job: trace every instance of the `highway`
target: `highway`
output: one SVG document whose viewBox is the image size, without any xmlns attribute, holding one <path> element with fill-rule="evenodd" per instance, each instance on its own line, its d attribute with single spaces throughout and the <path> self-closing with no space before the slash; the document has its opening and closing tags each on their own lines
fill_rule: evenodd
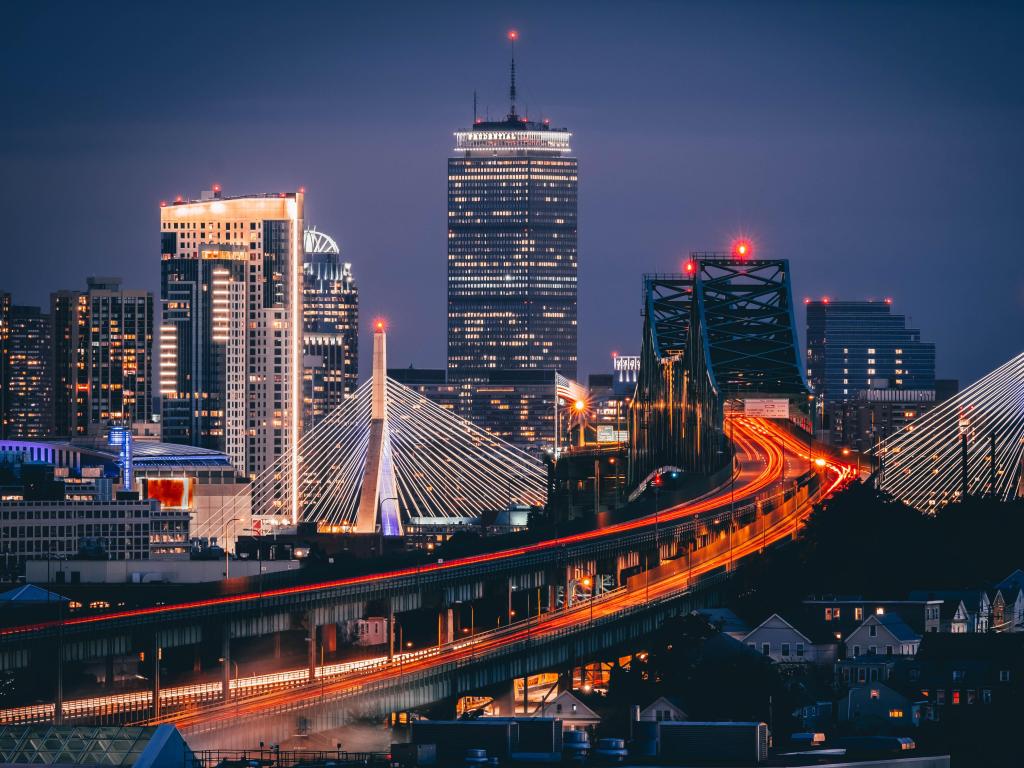
<svg viewBox="0 0 1024 768">
<path fill-rule="evenodd" d="M 161 691 L 161 702 L 168 713 L 160 721 L 177 723 L 182 729 L 197 723 L 208 724 L 287 705 L 299 705 L 372 683 L 388 681 L 431 666 L 477 656 L 530 635 L 538 637 L 617 613 L 629 607 L 686 592 L 694 579 L 759 551 L 763 547 L 792 535 L 800 517 L 809 513 L 809 509 L 770 526 L 753 538 L 728 547 L 712 546 L 695 551 L 688 571 L 645 581 L 642 589 L 622 587 L 569 608 L 525 619 L 506 627 L 441 646 L 397 655 L 390 661 L 385 657 L 323 665 L 316 668 L 316 681 L 310 681 L 307 667 L 232 680 L 230 700 L 220 700 L 220 682 L 171 687 Z M 796 478 L 809 469 L 808 446 L 771 421 L 734 416 L 730 420 L 739 463 L 735 479 L 697 499 L 659 511 L 656 515 L 627 521 L 604 528 L 518 548 L 422 566 L 420 572 L 461 567 L 554 548 L 599 537 L 608 537 L 696 516 L 710 523 L 721 513 L 728 514 L 730 505 L 771 489 L 781 477 Z M 64 705 L 65 718 L 146 709 L 150 702 L 149 690 L 67 701 Z M 823 496 L 854 478 L 853 467 L 829 457 L 820 457 L 816 467 L 831 477 Z M 0 711 L 0 724 L 53 717 L 52 703 Z M 358 581 L 393 578 L 408 573 L 402 570 L 277 590 L 283 594 L 339 586 Z M 141 615 L 180 610 L 198 603 L 186 603 L 72 619 L 67 622 L 97 622 L 121 615 Z M 256 599 L 257 595 L 237 595 L 200 602 L 205 605 Z M 29 632 L 46 624 L 8 629 L 12 633 Z"/>
</svg>

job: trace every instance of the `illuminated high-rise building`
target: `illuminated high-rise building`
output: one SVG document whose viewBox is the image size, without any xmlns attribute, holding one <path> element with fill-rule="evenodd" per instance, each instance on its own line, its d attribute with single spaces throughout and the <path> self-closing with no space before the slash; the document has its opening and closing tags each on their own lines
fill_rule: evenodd
<svg viewBox="0 0 1024 768">
<path fill-rule="evenodd" d="M 51 436 L 53 427 L 53 400 L 49 316 L 38 307 L 12 305 L 6 294 L 0 302 L 0 310 L 4 315 L 3 381 L 4 395 L 2 421 L 2 438 L 38 439 Z"/>
<path fill-rule="evenodd" d="M 451 381 L 484 381 L 493 369 L 521 370 L 526 369 L 553 370 L 575 379 L 577 368 L 577 159 L 571 156 L 570 131 L 520 117 L 516 110 L 515 62 L 512 58 L 509 114 L 501 121 L 486 121 L 476 118 L 470 130 L 455 133 L 455 155 L 448 160 L 448 370 Z"/>
<path fill-rule="evenodd" d="M 290 448 L 301 432 L 302 311 L 303 191 L 224 198 L 216 186 L 196 200 L 179 200 L 161 207 L 162 315 L 160 330 L 160 384 L 163 440 L 223 450 L 241 475 L 252 477 L 278 463 L 284 486 L 297 488 L 298 456 Z M 298 517 L 298 495 L 265 500 L 269 508 Z"/>
<path fill-rule="evenodd" d="M 342 261 L 337 242 L 327 234 L 314 228 L 306 230 L 304 238 L 303 293 L 303 369 L 303 425 L 314 426 L 322 417 L 339 406 L 356 389 L 358 374 L 358 292 L 350 264 Z"/>
<path fill-rule="evenodd" d="M 891 300 L 839 301 L 826 298 L 821 300 L 806 300 L 807 324 L 807 378 L 817 396 L 829 404 L 854 399 L 861 390 L 882 388 L 935 390 L 935 344 L 921 341 L 921 330 L 908 328 L 906 316 L 892 313 Z"/>
<path fill-rule="evenodd" d="M 52 369 L 54 400 L 54 434 L 64 437 L 103 435 L 111 424 L 128 426 L 140 422 L 149 422 L 153 416 L 152 351 L 154 334 L 153 295 L 148 291 L 122 289 L 120 278 L 89 277 L 86 291 L 63 290 L 51 294 Z"/>
</svg>

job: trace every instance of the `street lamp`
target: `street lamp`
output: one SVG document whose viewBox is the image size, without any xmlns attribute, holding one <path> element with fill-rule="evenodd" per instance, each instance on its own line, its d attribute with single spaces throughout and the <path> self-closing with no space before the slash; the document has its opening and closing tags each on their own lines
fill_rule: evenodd
<svg viewBox="0 0 1024 768">
<path fill-rule="evenodd" d="M 581 582 L 583 586 L 590 589 L 589 604 L 590 602 L 590 623 L 593 624 L 593 602 L 595 597 L 596 589 L 594 585 L 594 581 L 590 576 L 585 576 Z"/>
</svg>

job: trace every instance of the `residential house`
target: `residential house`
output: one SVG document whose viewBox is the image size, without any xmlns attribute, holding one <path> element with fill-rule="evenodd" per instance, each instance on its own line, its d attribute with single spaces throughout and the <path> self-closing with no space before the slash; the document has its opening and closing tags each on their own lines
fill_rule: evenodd
<svg viewBox="0 0 1024 768">
<path fill-rule="evenodd" d="M 727 608 L 704 608 L 693 611 L 704 618 L 709 624 L 725 634 L 741 642 L 750 631 L 749 625 L 741 619 L 731 610 Z"/>
<path fill-rule="evenodd" d="M 864 655 L 843 659 L 836 662 L 835 668 L 836 682 L 846 687 L 882 682 L 888 683 L 894 678 L 897 662 L 902 660 L 902 657 L 881 655 Z"/>
<path fill-rule="evenodd" d="M 962 600 L 944 600 L 942 603 L 940 626 L 940 632 L 946 633 L 961 634 L 966 633 L 970 619 L 965 606 Z"/>
<path fill-rule="evenodd" d="M 1017 569 L 1004 579 L 994 586 L 998 589 L 1010 588 L 1019 589 L 1024 589 L 1024 569 Z"/>
<path fill-rule="evenodd" d="M 670 697 L 663 696 L 656 699 L 641 710 L 638 719 L 643 722 L 680 722 L 690 719 L 678 700 Z"/>
<path fill-rule="evenodd" d="M 841 638 L 849 634 L 871 615 L 897 614 L 918 634 L 940 631 L 942 600 L 929 598 L 898 600 L 878 599 L 874 600 L 857 596 L 853 597 L 828 597 L 809 599 L 802 601 L 805 613 L 801 626 L 815 632 L 827 632 L 829 636 Z"/>
<path fill-rule="evenodd" d="M 846 656 L 856 658 L 862 655 L 912 656 L 916 653 L 921 641 L 921 636 L 905 623 L 899 615 L 891 614 L 875 614 L 868 616 L 861 625 L 846 637 Z"/>
<path fill-rule="evenodd" d="M 831 664 L 836 658 L 839 643 L 816 643 L 809 637 L 777 614 L 773 614 L 744 637 L 743 641 L 747 646 L 778 663 L 815 664 Z"/>
<path fill-rule="evenodd" d="M 903 682 L 906 691 L 915 693 L 928 702 L 927 718 L 940 720 L 968 715 L 972 708 L 992 706 L 1014 713 L 1024 712 L 1024 633 L 969 634 L 925 636 L 916 658 L 906 662 L 906 673 Z"/>
<path fill-rule="evenodd" d="M 864 721 L 869 720 L 875 723 L 884 723 L 894 726 L 919 725 L 921 717 L 922 704 L 901 692 L 881 682 L 871 684 L 855 685 L 849 689 L 845 698 L 839 701 L 838 713 L 840 721 Z"/>
<path fill-rule="evenodd" d="M 1019 632 L 1024 631 L 1024 589 L 1011 585 L 998 588 L 991 596 L 992 606 L 992 618 L 991 627 L 994 632 Z"/>
<path fill-rule="evenodd" d="M 911 592 L 909 596 L 910 600 L 940 600 L 952 602 L 962 602 L 966 613 L 966 629 L 967 633 L 985 632 L 989 631 L 992 610 L 991 601 L 984 589 L 975 590 L 945 590 L 927 591 L 921 590 Z"/>
<path fill-rule="evenodd" d="M 550 702 L 545 703 L 534 713 L 534 717 L 553 717 L 562 721 L 564 731 L 585 730 L 595 727 L 600 724 L 601 719 L 599 715 L 570 691 L 566 690 L 560 693 Z"/>
</svg>

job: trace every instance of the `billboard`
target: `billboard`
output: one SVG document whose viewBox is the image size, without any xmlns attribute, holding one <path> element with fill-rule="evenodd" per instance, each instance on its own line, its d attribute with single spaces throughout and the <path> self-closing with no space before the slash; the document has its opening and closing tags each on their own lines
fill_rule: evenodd
<svg viewBox="0 0 1024 768">
<path fill-rule="evenodd" d="M 789 419 L 789 400 L 784 398 L 769 398 L 749 399 L 744 399 L 744 414 L 748 416 L 766 418 Z"/>
<path fill-rule="evenodd" d="M 194 495 L 193 482 L 191 478 L 145 478 L 140 480 L 143 498 L 158 500 L 163 508 L 192 510 L 194 503 Z"/>
</svg>

